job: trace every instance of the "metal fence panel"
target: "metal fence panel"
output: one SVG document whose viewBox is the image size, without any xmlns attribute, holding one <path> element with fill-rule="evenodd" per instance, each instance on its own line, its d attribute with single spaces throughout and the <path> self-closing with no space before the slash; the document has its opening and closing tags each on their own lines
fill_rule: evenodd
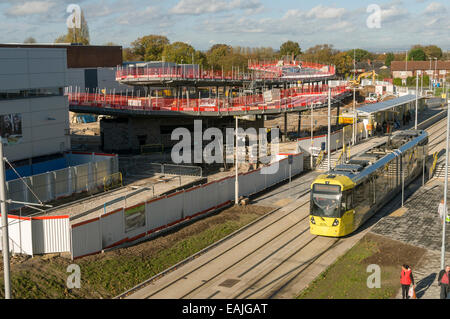
<svg viewBox="0 0 450 319">
<path fill-rule="evenodd" d="M 158 228 L 167 224 L 166 221 L 166 212 L 168 212 L 167 206 L 170 199 L 164 197 L 149 202 L 146 206 L 146 212 L 148 228 L 150 230 Z"/>
<path fill-rule="evenodd" d="M 123 208 L 119 210 L 105 215 L 101 217 L 101 227 L 102 243 L 102 247 L 105 248 L 118 242 L 125 238 L 124 225 L 124 215 Z"/>
<path fill-rule="evenodd" d="M 66 252 L 70 252 L 70 239 L 69 220 L 68 216 L 64 217 L 55 216 L 55 217 L 32 218 L 32 225 L 33 249 L 35 254 Z"/>
<path fill-rule="evenodd" d="M 107 160 L 103 161 L 94 163 L 95 174 L 94 175 L 94 182 L 95 188 L 103 187 L 104 179 L 105 177 L 110 175 L 110 160 Z"/>
<path fill-rule="evenodd" d="M 184 193 L 184 201 L 183 212 L 185 217 L 187 216 L 191 216 L 201 211 L 202 211 L 202 197 L 204 194 L 204 192 L 200 185 L 187 190 Z"/>
<path fill-rule="evenodd" d="M 278 181 L 279 165 L 278 168 L 277 170 L 277 166 L 280 163 L 275 162 L 263 168 L 264 169 L 263 172 L 266 176 L 266 186 L 269 187 L 275 185 Z"/>
<path fill-rule="evenodd" d="M 242 196 L 248 196 L 251 194 L 255 193 L 255 187 L 256 185 L 254 183 L 256 179 L 255 174 L 256 172 L 250 172 L 248 173 L 243 174 L 240 176 L 239 185 L 239 189 L 240 187 L 239 194 Z"/>
<path fill-rule="evenodd" d="M 218 197 L 218 204 L 221 204 L 233 199 L 233 194 L 231 194 L 229 184 L 232 182 L 234 188 L 234 179 L 227 178 L 222 180 L 217 181 Z"/>
<path fill-rule="evenodd" d="M 89 164 L 85 164 L 74 167 L 75 170 L 76 182 L 74 191 L 78 193 L 84 191 L 88 190 L 89 186 Z"/>
<path fill-rule="evenodd" d="M 57 170 L 53 172 L 54 178 L 55 194 L 55 198 L 57 198 L 70 195 L 71 194 L 70 189 L 70 180 L 71 176 L 69 176 L 70 169 L 66 168 L 66 169 Z"/>
<path fill-rule="evenodd" d="M 102 243 L 100 234 L 99 219 L 94 220 L 76 225 L 72 225 L 71 230 L 72 254 L 72 258 L 75 258 L 94 253 L 102 251 Z"/>
<path fill-rule="evenodd" d="M 51 184 L 52 184 L 48 173 L 44 173 L 44 174 L 35 175 L 30 177 L 31 181 L 31 187 L 34 193 L 42 202 L 46 202 L 52 200 Z M 32 193 L 30 198 L 29 196 L 29 200 L 32 202 L 38 202 L 38 200 Z"/>
<path fill-rule="evenodd" d="M 7 195 L 9 199 L 16 201 L 27 201 L 26 195 L 27 195 L 28 190 L 26 186 L 22 180 L 18 179 L 17 180 L 13 180 L 8 182 L 6 182 L 7 191 Z M 16 203 L 12 203 L 8 205 L 9 210 L 13 210 L 18 209 L 18 208 L 24 206 L 21 204 Z M 29 179 L 25 179 L 25 182 L 29 181 Z"/>
<path fill-rule="evenodd" d="M 202 198 L 202 211 L 209 209 L 219 204 L 218 199 L 219 198 L 218 194 L 219 190 L 218 183 L 214 182 L 203 185 L 202 186 L 202 193 L 203 191 Z"/>
<path fill-rule="evenodd" d="M 182 191 L 177 193 L 169 195 L 168 197 L 169 201 L 168 200 L 169 205 L 167 208 L 168 211 L 166 215 L 166 224 L 168 224 L 185 217 L 183 212 L 184 192 Z"/>
<path fill-rule="evenodd" d="M 33 243 L 32 232 L 31 228 L 32 226 L 30 218 L 25 218 L 13 217 L 9 214 L 8 221 L 9 249 L 13 253 L 21 253 L 31 255 L 33 255 Z"/>
</svg>

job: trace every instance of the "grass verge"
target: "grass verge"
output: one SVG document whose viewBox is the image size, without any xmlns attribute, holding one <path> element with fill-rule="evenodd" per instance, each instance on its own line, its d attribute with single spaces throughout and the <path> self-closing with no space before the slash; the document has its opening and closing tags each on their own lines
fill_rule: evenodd
<svg viewBox="0 0 450 319">
<path fill-rule="evenodd" d="M 13 298 L 111 298 L 166 269 L 244 226 L 259 217 L 269 212 L 271 208 L 250 205 L 242 207 L 233 207 L 184 227 L 172 233 L 126 248 L 118 249 L 101 254 L 86 257 L 73 261 L 59 256 L 37 256 L 30 258 L 23 256 L 12 262 L 11 283 Z M 66 283 L 67 277 L 71 274 L 66 271 L 68 266 L 73 263 L 77 264 L 81 271 L 81 288 L 68 289 Z M 3 273 L 1 273 L 0 286 L 0 297 L 3 297 Z"/>
<path fill-rule="evenodd" d="M 369 233 L 364 237 L 344 255 L 339 258 L 313 281 L 310 285 L 301 292 L 298 297 L 300 299 L 382 299 L 395 298 L 400 288 L 400 277 L 401 265 L 405 263 L 409 264 L 413 269 L 425 252 L 424 249 L 394 241 L 387 238 Z M 381 288 L 369 288 L 367 284 L 369 276 L 373 274 L 373 271 L 367 272 L 367 266 L 374 264 L 380 266 L 381 282 Z"/>
</svg>

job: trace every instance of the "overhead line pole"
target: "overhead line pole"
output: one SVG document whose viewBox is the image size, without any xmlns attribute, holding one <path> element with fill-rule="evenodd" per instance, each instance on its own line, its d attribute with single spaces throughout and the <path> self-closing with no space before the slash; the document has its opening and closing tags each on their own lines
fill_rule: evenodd
<svg viewBox="0 0 450 319">
<path fill-rule="evenodd" d="M 446 95 L 447 109 L 447 120 L 446 143 L 446 154 L 445 171 L 444 194 L 444 210 L 442 228 L 442 235 L 441 258 L 441 269 L 445 268 L 444 267 L 445 261 L 445 242 L 446 222 L 446 218 L 448 213 L 447 204 L 448 181 L 448 168 L 449 146 L 449 142 L 450 120 L 450 104 L 449 105 L 447 96 Z M 445 90 L 445 81 L 444 83 L 444 92 Z"/>
<path fill-rule="evenodd" d="M 238 173 L 238 116 L 235 116 L 235 121 L 236 133 L 235 131 L 236 137 L 236 143 L 235 154 L 236 152 L 235 159 L 235 205 L 238 205 L 239 193 Z"/>
<path fill-rule="evenodd" d="M 328 172 L 331 168 L 331 156 L 330 152 L 331 136 L 331 89 L 329 86 L 329 81 L 328 83 L 328 129 L 327 142 L 328 168 Z"/>
<path fill-rule="evenodd" d="M 416 91 L 415 108 L 415 130 L 417 130 L 418 118 L 418 82 L 418 76 L 416 72 Z"/>
<path fill-rule="evenodd" d="M 6 196 L 5 173 L 4 161 L 3 148 L 3 144 L 2 137 L 0 137 L 0 161 L 1 159 L 0 168 L 0 201 L 2 228 L 2 244 L 4 281 L 5 299 L 11 299 L 10 276 L 9 244 L 8 221 L 8 214 L 6 208 Z"/>
</svg>

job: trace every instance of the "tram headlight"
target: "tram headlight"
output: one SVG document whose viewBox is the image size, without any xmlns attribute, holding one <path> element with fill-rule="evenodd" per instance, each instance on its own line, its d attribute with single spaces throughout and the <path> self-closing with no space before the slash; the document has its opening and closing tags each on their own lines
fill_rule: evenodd
<svg viewBox="0 0 450 319">
<path fill-rule="evenodd" d="M 333 226 L 338 226 L 339 224 L 339 220 L 337 219 L 335 219 L 332 225 Z"/>
<path fill-rule="evenodd" d="M 313 216 L 311 216 L 311 223 L 314 224 L 315 224 L 315 220 Z"/>
</svg>

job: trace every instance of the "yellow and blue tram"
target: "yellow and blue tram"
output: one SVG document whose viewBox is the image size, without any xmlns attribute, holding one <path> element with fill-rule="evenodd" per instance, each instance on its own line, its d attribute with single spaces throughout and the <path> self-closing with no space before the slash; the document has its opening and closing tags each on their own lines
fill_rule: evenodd
<svg viewBox="0 0 450 319">
<path fill-rule="evenodd" d="M 348 235 L 356 230 L 380 208 L 402 190 L 402 185 L 405 187 L 422 173 L 428 151 L 428 133 L 422 130 L 407 130 L 394 133 L 386 142 L 379 143 L 370 149 L 358 154 L 344 164 L 338 165 L 332 170 L 317 177 L 311 185 L 310 216 L 310 230 L 312 234 L 324 236 L 337 237 Z"/>
</svg>

